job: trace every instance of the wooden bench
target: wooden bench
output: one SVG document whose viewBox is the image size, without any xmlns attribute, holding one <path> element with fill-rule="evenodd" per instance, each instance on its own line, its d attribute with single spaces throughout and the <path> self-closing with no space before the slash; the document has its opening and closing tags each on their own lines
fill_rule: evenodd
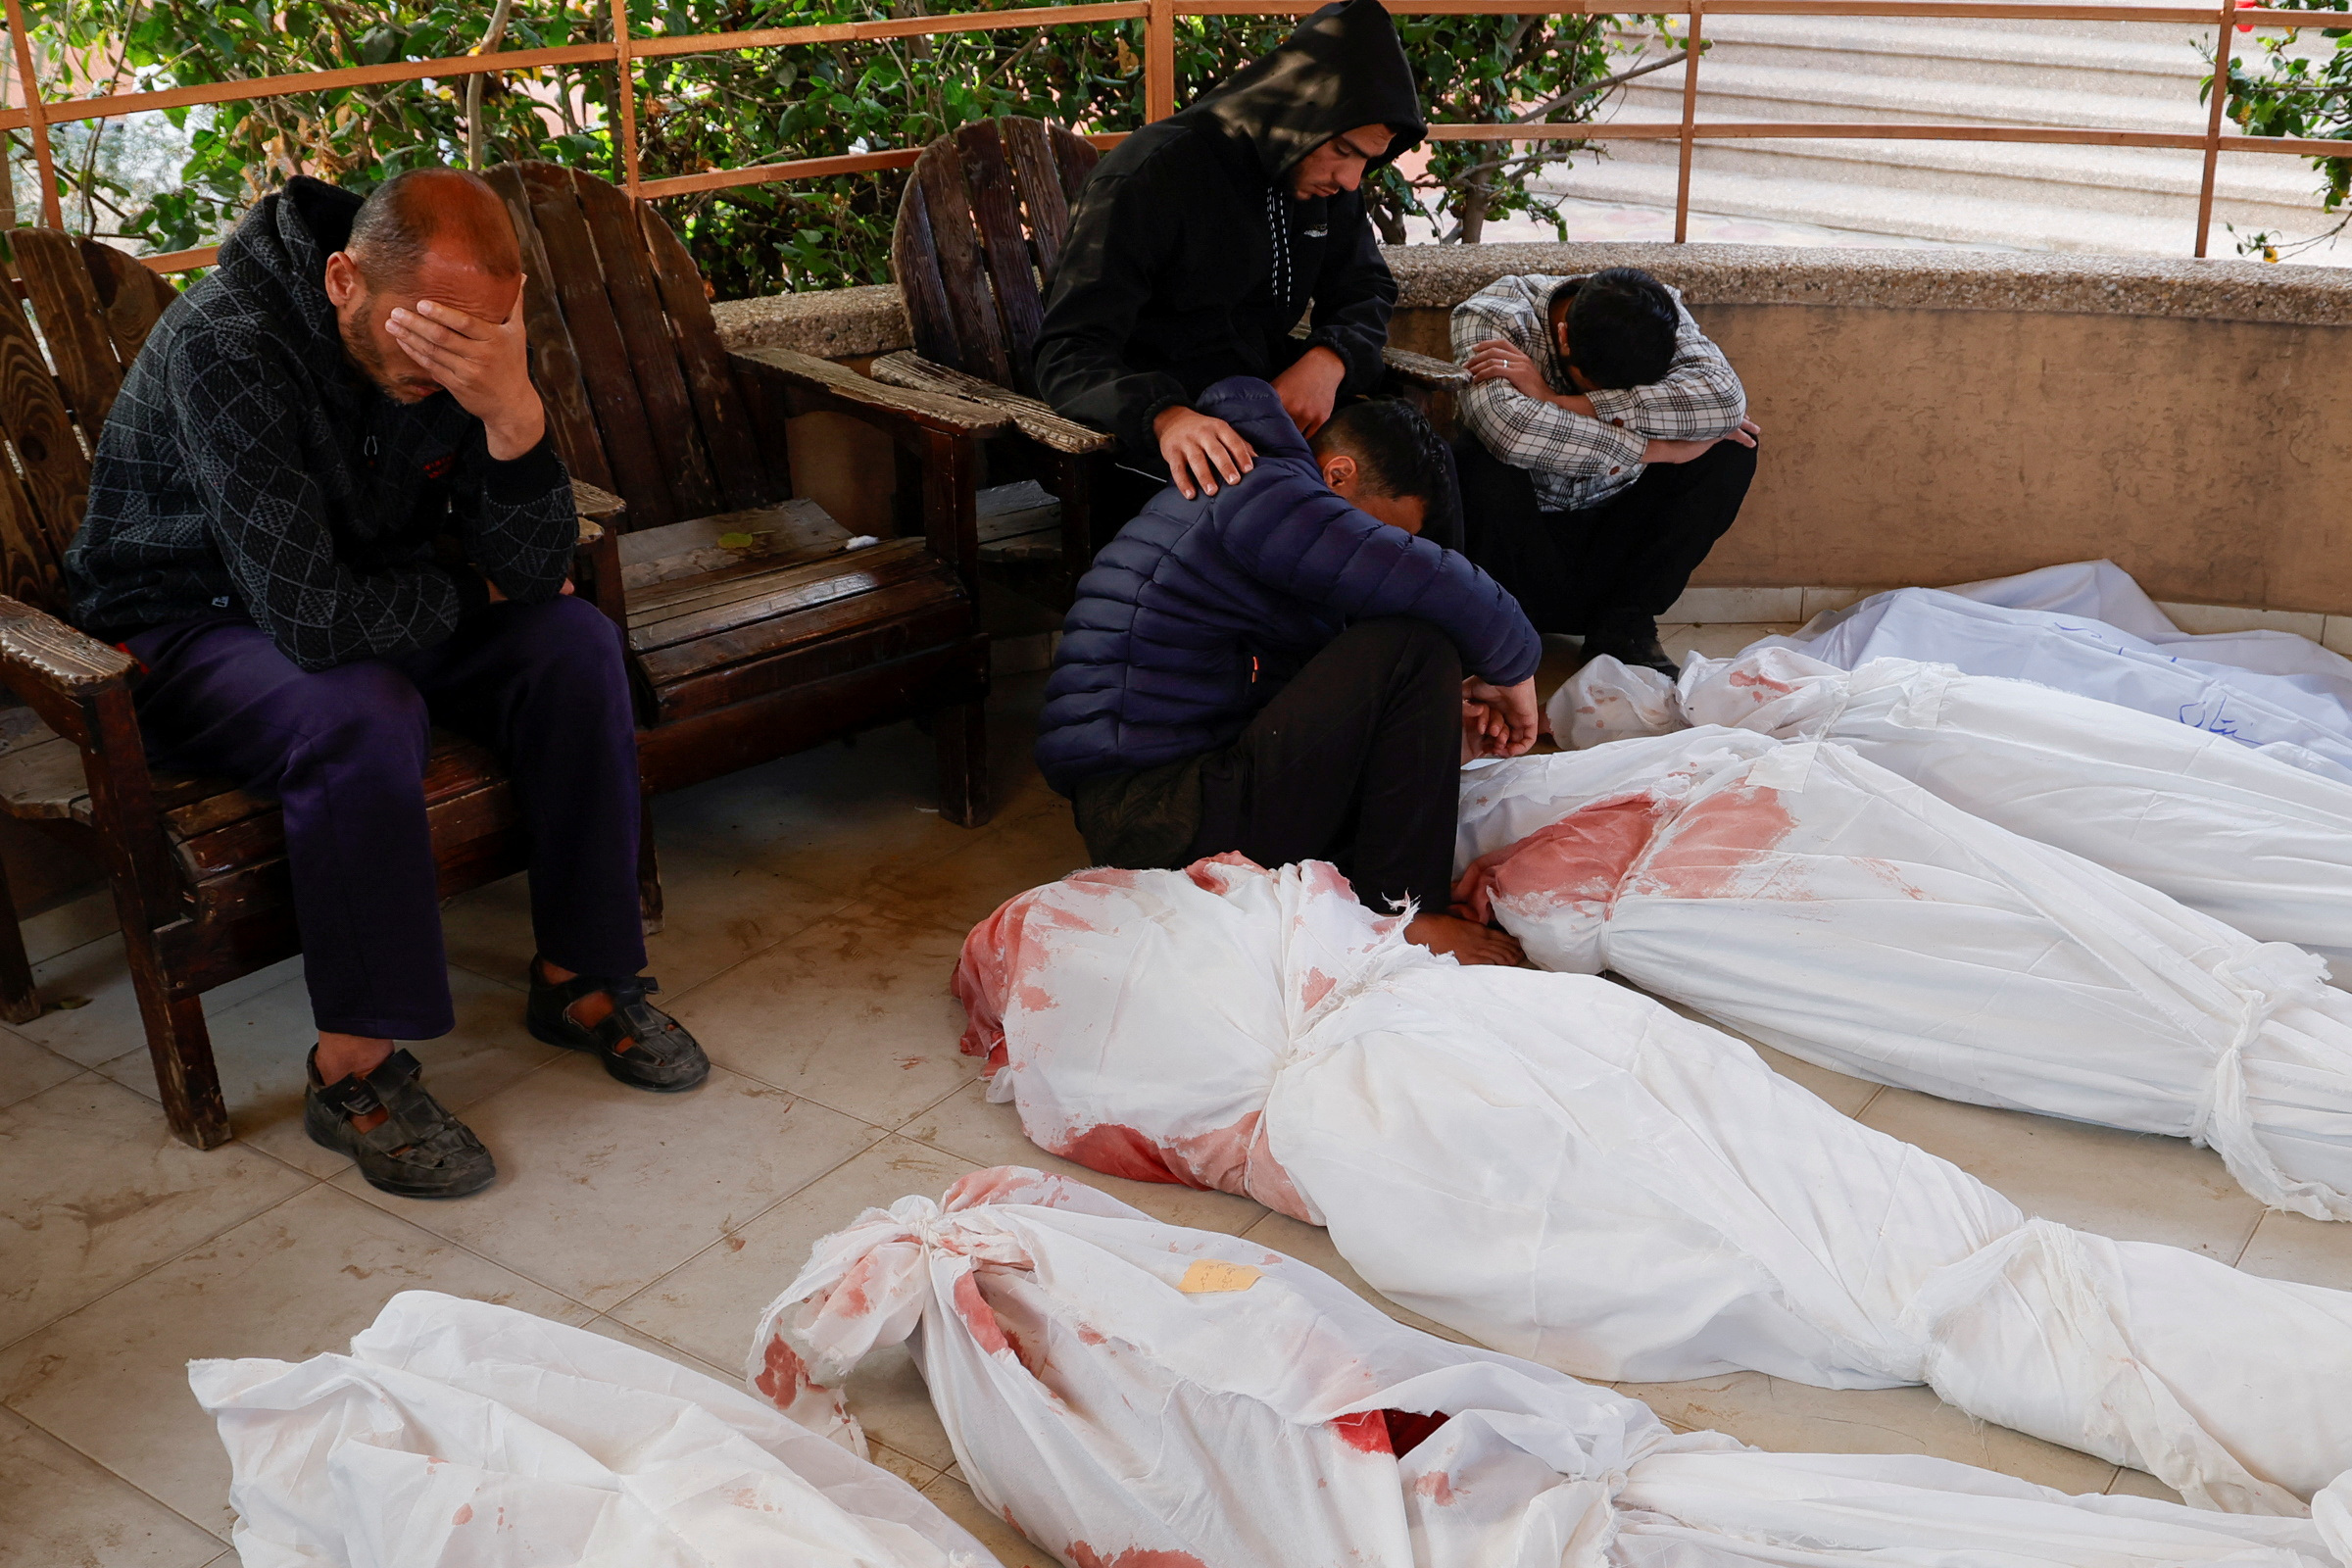
<svg viewBox="0 0 2352 1568">
<path fill-rule="evenodd" d="M 563 456 L 575 477 L 619 495 L 627 510 L 595 573 L 600 602 L 625 625 L 641 704 L 640 755 L 649 793 L 678 788 L 874 725 L 918 715 L 930 723 L 938 752 L 943 817 L 974 826 L 990 813 L 982 711 L 990 666 L 972 594 L 980 443 L 1009 427 L 1005 414 L 957 398 L 882 384 L 823 360 L 780 350 L 728 351 L 719 343 L 702 276 L 659 212 L 595 176 L 542 162 L 491 170 L 524 247 L 532 364 Z M 846 415 L 883 433 L 897 454 L 898 537 L 865 543 L 793 489 L 785 419 L 815 411 Z"/>
<path fill-rule="evenodd" d="M 62 556 L 81 520 L 89 477 L 87 453 L 146 334 L 176 296 L 166 282 L 115 249 L 49 230 L 18 228 L 8 234 L 23 286 L 0 279 L 0 437 L 16 471 L 0 464 L 0 561 L 8 596 L 0 598 L 0 683 L 26 705 L 0 720 L 0 811 L 76 839 L 106 869 L 166 1115 L 175 1136 L 204 1149 L 231 1136 L 202 1007 L 202 993 L 299 952 L 278 808 L 223 781 L 149 768 L 132 701 L 133 660 L 63 623 Z M 445 898 L 523 868 L 526 853 L 509 781 L 485 750 L 453 734 L 436 732 L 424 788 L 440 886 Z M 40 1011 L 19 926 L 10 918 L 0 936 L 0 1017 L 22 1022 Z M 619 515 L 615 498 L 581 489 L 583 582 L 594 592 L 596 556 L 611 549 L 603 523 Z"/>
</svg>

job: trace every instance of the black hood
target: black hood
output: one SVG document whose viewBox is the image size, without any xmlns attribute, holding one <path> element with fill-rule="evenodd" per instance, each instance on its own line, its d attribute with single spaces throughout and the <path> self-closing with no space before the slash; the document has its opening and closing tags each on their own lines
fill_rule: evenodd
<svg viewBox="0 0 2352 1568">
<path fill-rule="evenodd" d="M 1396 133 L 1386 154 L 1371 165 L 1376 169 L 1418 144 L 1426 131 L 1413 75 L 1391 17 L 1378 0 L 1339 0 L 1309 15 L 1284 43 L 1174 117 L 1177 122 L 1212 129 L 1251 150 L 1269 182 L 1279 182 L 1305 154 L 1343 132 L 1364 124 L 1387 123 Z"/>
<path fill-rule="evenodd" d="M 347 246 L 352 222 L 362 203 L 362 197 L 312 177 L 296 175 L 284 187 L 256 203 L 221 247 L 217 266 L 242 289 L 259 289 L 280 320 L 303 330 L 309 349 L 329 357 L 320 363 L 339 362 L 343 352 L 337 319 L 322 288 L 326 258 Z"/>
</svg>

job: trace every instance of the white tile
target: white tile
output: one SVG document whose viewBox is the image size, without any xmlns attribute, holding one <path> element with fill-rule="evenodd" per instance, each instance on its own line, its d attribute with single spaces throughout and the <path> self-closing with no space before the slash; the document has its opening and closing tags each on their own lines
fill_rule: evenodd
<svg viewBox="0 0 2352 1568">
<path fill-rule="evenodd" d="M 1886 589 L 1875 587 L 1833 586 L 1807 586 L 1802 591 L 1802 602 L 1798 619 L 1804 621 L 1828 612 L 1843 609 Z"/>
<path fill-rule="evenodd" d="M 1802 603 L 1805 590 L 1800 587 L 1734 587 L 1702 586 L 1688 588 L 1659 619 L 1663 622 L 1692 624 L 1798 621 L 1805 618 Z"/>
<path fill-rule="evenodd" d="M 498 1181 L 474 1197 L 439 1203 L 397 1198 L 368 1189 L 355 1171 L 337 1179 L 337 1186 L 601 1310 L 626 1298 L 881 1136 L 876 1128 L 716 1067 L 705 1085 L 683 1094 L 656 1094 L 619 1084 L 588 1055 L 568 1055 L 473 1106 L 465 1118 L 499 1162 Z"/>
<path fill-rule="evenodd" d="M 1018 1165 L 1070 1176 L 1171 1224 L 1239 1235 L 1269 1212 L 1254 1201 L 1242 1197 L 1167 1184 L 1138 1182 L 1095 1172 L 1036 1147 L 1022 1134 L 1014 1105 L 987 1103 L 984 1087 L 976 1082 L 947 1099 L 901 1129 L 904 1135 L 962 1157 L 978 1166 Z"/>
<path fill-rule="evenodd" d="M 846 902 L 846 896 L 757 858 L 730 857 L 689 840 L 663 841 L 661 861 L 664 895 L 664 926 L 647 940 L 647 969 L 664 988 L 656 1004 L 662 1004 L 724 968 L 786 938 Z M 442 912 L 449 961 L 510 987 L 527 988 L 529 964 L 537 950 L 530 917 L 527 876 L 517 875 L 478 888 L 450 902 Z"/>
<path fill-rule="evenodd" d="M 964 932 L 994 911 L 1005 900 L 1092 863 L 1066 801 L 1055 796 L 1019 812 L 1007 811 L 1000 821 L 956 853 L 915 868 L 892 867 L 878 876 L 863 902 L 879 915 Z"/>
<path fill-rule="evenodd" d="M 1645 1402 L 1664 1419 L 1689 1430 L 1722 1431 L 1753 1446 L 1779 1452 L 1921 1453 L 1959 1461 L 2049 1486 L 2071 1494 L 2103 1492 L 2117 1468 L 2112 1463 L 1979 1420 L 1943 1402 L 1929 1389 L 1916 1387 L 1887 1390 L 1824 1390 L 1750 1371 L 1681 1383 L 1617 1385 L 1619 1392 Z"/>
<path fill-rule="evenodd" d="M 2079 1229 L 2123 1240 L 2158 1242 L 2195 1250 L 2229 1264 L 2235 1261 L 2263 1213 L 2262 1205 L 2239 1187 L 2210 1151 L 2195 1149 L 2181 1139 L 2132 1133 L 1946 1101 L 1888 1087 L 1858 1117 L 1863 1123 L 1945 1158 L 1990 1185 L 2028 1211 Z"/>
<path fill-rule="evenodd" d="M 911 1195 L 935 1199 L 974 1165 L 928 1147 L 895 1136 L 868 1149 L 615 1307 L 609 1316 L 711 1364 L 741 1369 L 761 1313 L 807 1263 L 813 1243 L 853 1223 L 861 1212 Z M 850 1406 L 870 1437 L 934 1469 L 953 1463 L 953 1454 L 910 1358 L 903 1348 L 889 1348 L 866 1358 L 844 1391 Z"/>
<path fill-rule="evenodd" d="M 2236 1264 L 2252 1274 L 2352 1292 L 2352 1223 L 2319 1221 L 2281 1211 L 2266 1211 Z"/>
<path fill-rule="evenodd" d="M 109 936 L 69 951 L 35 966 L 35 980 L 51 1009 L 27 1023 L 10 1027 L 84 1066 L 95 1066 L 146 1044 L 124 952 L 118 937 Z M 277 986 L 300 972 L 300 958 L 293 956 L 205 993 L 202 1001 L 208 1018 Z"/>
<path fill-rule="evenodd" d="M 19 922 L 28 960 L 35 964 L 110 935 L 119 927 L 111 889 L 103 887 Z"/>
<path fill-rule="evenodd" d="M 86 1073 L 0 1111 L 0 1346 L 16 1340 L 290 1198 L 313 1179 L 235 1143 L 202 1152 L 171 1137 L 158 1106 L 95 1073 Z"/>
<path fill-rule="evenodd" d="M 2319 612 L 2263 610 L 2243 607 L 2158 602 L 2158 608 L 2183 632 L 2200 635 L 2261 629 L 2284 631 L 2316 641 L 2323 640 L 2326 616 Z"/>
<path fill-rule="evenodd" d="M 213 1425 L 187 1390 L 186 1362 L 192 1358 L 259 1356 L 293 1362 L 326 1350 L 341 1350 L 397 1292 L 420 1288 L 508 1305 L 563 1321 L 583 1322 L 590 1311 L 398 1218 L 352 1200 L 328 1186 L 318 1186 L 0 1352 L 0 1400 L 155 1497 L 224 1536 L 229 1526 L 227 1459 Z"/>
<path fill-rule="evenodd" d="M 78 1064 L 0 1026 L 0 1109 L 76 1076 L 82 1069 Z"/>
<path fill-rule="evenodd" d="M 947 988 L 963 941 L 959 930 L 878 915 L 868 906 L 854 906 L 741 963 L 681 999 L 673 1010 L 715 1061 L 759 1080 L 881 1126 L 899 1126 L 973 1077 L 977 1064 L 957 1051 L 964 1013 Z"/>
<path fill-rule="evenodd" d="M 16 1415 L 0 1409 L 0 1568 L 200 1568 L 217 1560 L 222 1542 Z"/>
<path fill-rule="evenodd" d="M 2325 616 L 2323 632 L 2320 641 L 2332 652 L 2352 658 L 2352 615 L 2331 615 Z"/>
<path fill-rule="evenodd" d="M 236 1139 L 318 1177 L 333 1177 L 353 1168 L 349 1157 L 312 1143 L 303 1127 L 307 1054 L 317 1036 L 307 989 L 299 975 L 267 992 L 220 1010 L 209 1021 L 218 1067 Z M 530 1038 L 522 1021 L 524 994 L 455 967 L 449 973 L 457 1025 L 452 1033 L 432 1041 L 404 1043 L 423 1065 L 425 1085 L 444 1105 L 461 1115 L 468 1105 L 565 1053 Z M 99 1069 L 151 1100 L 156 1093 L 151 1059 L 144 1044 Z"/>
</svg>

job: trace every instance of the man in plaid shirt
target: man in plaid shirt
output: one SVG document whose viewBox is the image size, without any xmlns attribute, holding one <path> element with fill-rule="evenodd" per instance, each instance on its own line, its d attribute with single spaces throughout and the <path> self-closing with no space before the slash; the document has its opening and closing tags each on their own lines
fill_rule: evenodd
<svg viewBox="0 0 2352 1568">
<path fill-rule="evenodd" d="M 1745 418 L 1744 389 L 1722 352 L 1702 333 L 1675 292 L 1640 269 L 1614 268 L 1586 276 L 1505 276 L 1456 307 L 1450 322 L 1453 352 L 1475 378 L 1459 405 L 1466 433 L 1457 452 L 1464 502 L 1465 553 L 1514 594 L 1540 630 L 1584 636 L 1585 652 L 1674 672 L 1657 637 L 1656 621 L 1736 516 L 1754 473 L 1757 427 Z"/>
</svg>

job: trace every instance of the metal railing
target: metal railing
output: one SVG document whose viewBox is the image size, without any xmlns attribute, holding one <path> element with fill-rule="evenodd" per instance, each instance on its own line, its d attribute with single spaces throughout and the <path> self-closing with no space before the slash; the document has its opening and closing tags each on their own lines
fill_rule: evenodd
<svg viewBox="0 0 2352 1568">
<path fill-rule="evenodd" d="M 62 228 L 49 126 L 134 113 L 423 79 L 445 79 L 536 67 L 611 63 L 616 71 L 614 136 L 625 186 L 633 196 L 658 198 L 740 185 L 909 167 L 920 157 L 920 147 L 749 166 L 645 180 L 640 170 L 634 74 L 637 62 L 686 54 L 1144 20 L 1147 121 L 1162 120 L 1176 110 L 1175 31 L 1178 17 L 1297 16 L 1316 10 L 1321 0 L 1127 0 L 691 35 L 632 35 L 625 0 L 611 0 L 613 40 L 404 62 L 44 102 L 38 91 L 20 0 L 4 0 L 24 105 L 0 109 L 0 130 L 28 129 L 43 195 L 43 220 Z M 2352 19 L 2339 13 L 2239 7 L 2235 0 L 2207 5 L 2067 4 L 2038 0 L 1637 0 L 1641 14 L 1688 17 L 1680 122 L 1452 123 L 1429 126 L 1430 138 L 1515 142 L 1671 139 L 1679 142 L 1675 238 L 1687 240 L 1692 153 L 1698 140 L 1782 138 L 1972 141 L 2203 151 L 2194 255 L 2206 257 L 2221 151 L 2308 157 L 2352 157 L 2352 142 L 2328 139 L 2225 135 L 2228 71 L 2219 72 L 2203 133 L 1997 124 L 1698 121 L 1696 111 L 1705 16 L 1778 16 L 2105 22 L 2216 26 L 2216 60 L 2227 63 L 2231 27 L 2305 29 Z M 1538 4 L 1525 0 L 1383 0 L 1399 15 L 1626 15 L 1625 0 Z M 156 271 L 173 272 L 211 265 L 216 247 L 142 258 Z M 1090 137 L 1107 146 L 1124 133 Z"/>
</svg>

